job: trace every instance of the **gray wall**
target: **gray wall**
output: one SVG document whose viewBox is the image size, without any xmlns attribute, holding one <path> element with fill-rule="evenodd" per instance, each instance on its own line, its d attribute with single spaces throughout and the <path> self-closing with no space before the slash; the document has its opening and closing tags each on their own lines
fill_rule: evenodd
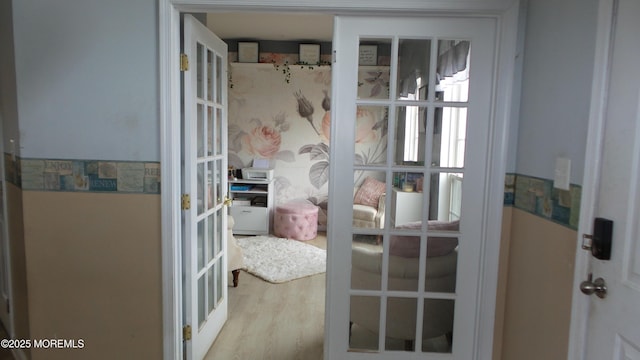
<svg viewBox="0 0 640 360">
<path fill-rule="evenodd" d="M 160 161 L 159 136 L 158 43 L 158 17 L 157 0 L 112 0 L 108 1 L 46 0 L 13 0 L 13 15 L 18 112 L 19 119 L 21 156 L 35 158 Z"/>
<path fill-rule="evenodd" d="M 527 10 L 526 38 L 523 63 L 522 86 L 516 171 L 521 174 L 553 179 L 556 156 L 569 157 L 572 161 L 571 183 L 581 184 L 584 170 L 584 156 L 586 141 L 595 41 L 597 0 L 531 0 Z"/>
</svg>

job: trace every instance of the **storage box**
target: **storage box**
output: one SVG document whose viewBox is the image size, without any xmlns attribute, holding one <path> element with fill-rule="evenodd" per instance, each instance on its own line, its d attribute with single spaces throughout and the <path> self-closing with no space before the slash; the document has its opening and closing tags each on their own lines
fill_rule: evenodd
<svg viewBox="0 0 640 360">
<path fill-rule="evenodd" d="M 232 205 L 235 206 L 251 206 L 251 199 L 233 199 Z"/>
</svg>

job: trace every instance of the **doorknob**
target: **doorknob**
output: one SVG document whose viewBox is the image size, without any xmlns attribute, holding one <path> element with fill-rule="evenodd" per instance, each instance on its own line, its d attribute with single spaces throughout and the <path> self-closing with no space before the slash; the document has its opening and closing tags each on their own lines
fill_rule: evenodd
<svg viewBox="0 0 640 360">
<path fill-rule="evenodd" d="M 224 201 L 223 205 L 226 206 L 231 206 L 232 204 L 232 199 L 227 196 L 226 195 Z"/>
<path fill-rule="evenodd" d="M 599 298 L 604 299 L 607 293 L 607 288 L 605 282 L 603 278 L 598 278 L 592 281 L 592 273 L 590 273 L 587 280 L 582 282 L 580 285 L 580 289 L 583 293 L 587 295 L 592 295 L 594 292 Z"/>
</svg>

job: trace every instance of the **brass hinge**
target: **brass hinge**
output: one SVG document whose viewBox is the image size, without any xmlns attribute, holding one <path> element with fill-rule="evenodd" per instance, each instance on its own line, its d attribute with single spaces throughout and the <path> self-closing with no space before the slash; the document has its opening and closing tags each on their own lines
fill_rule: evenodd
<svg viewBox="0 0 640 360">
<path fill-rule="evenodd" d="M 190 195 L 188 194 L 183 194 L 181 198 L 181 206 L 182 210 L 189 210 L 190 208 Z"/>
<path fill-rule="evenodd" d="M 183 340 L 188 341 L 192 339 L 192 330 L 191 325 L 185 325 L 183 328 Z"/>
<path fill-rule="evenodd" d="M 180 71 L 188 71 L 189 69 L 189 62 L 188 57 L 186 54 L 182 53 L 180 55 Z"/>
</svg>

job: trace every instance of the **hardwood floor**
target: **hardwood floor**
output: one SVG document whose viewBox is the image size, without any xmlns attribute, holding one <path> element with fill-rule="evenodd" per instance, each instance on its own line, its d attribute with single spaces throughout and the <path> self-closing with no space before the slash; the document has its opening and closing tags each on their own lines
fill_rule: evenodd
<svg viewBox="0 0 640 360">
<path fill-rule="evenodd" d="M 325 290 L 325 274 L 320 274 L 280 284 L 271 284 L 242 270 L 238 288 L 229 287 L 229 318 L 215 342 L 204 359 L 270 360 L 321 360 L 323 356 Z M 326 236 L 322 232 L 316 239 L 306 242 L 326 249 Z"/>
</svg>

